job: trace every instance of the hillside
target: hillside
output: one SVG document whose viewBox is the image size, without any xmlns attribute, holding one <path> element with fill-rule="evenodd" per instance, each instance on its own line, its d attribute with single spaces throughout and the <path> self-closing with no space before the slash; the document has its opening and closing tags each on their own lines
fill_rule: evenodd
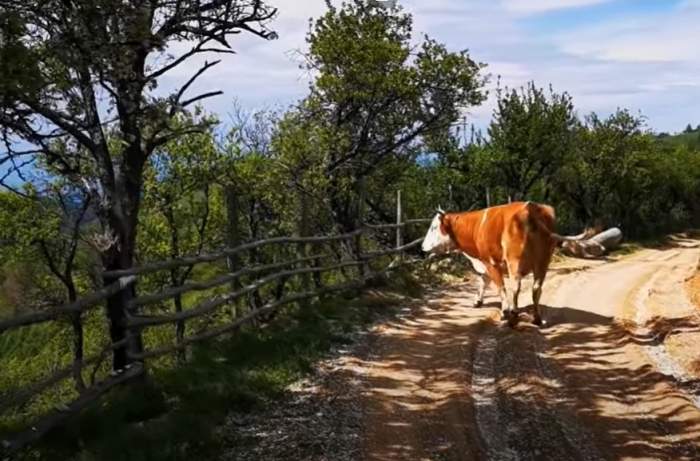
<svg viewBox="0 0 700 461">
<path fill-rule="evenodd" d="M 690 131 L 686 131 L 680 132 L 676 134 L 670 135 L 667 133 L 661 133 L 656 137 L 659 139 L 676 146 L 683 145 L 693 148 L 700 148 L 700 125 L 694 130 Z"/>
</svg>

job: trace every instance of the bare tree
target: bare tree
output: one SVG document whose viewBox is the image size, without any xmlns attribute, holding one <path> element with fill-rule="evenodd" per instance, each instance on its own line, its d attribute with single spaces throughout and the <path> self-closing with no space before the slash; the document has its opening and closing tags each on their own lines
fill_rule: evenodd
<svg viewBox="0 0 700 461">
<path fill-rule="evenodd" d="M 114 283 L 116 272 L 133 266 L 144 166 L 150 154 L 158 147 L 185 134 L 200 131 L 205 127 L 200 124 L 185 125 L 173 123 L 174 118 L 185 109 L 202 100 L 221 94 L 219 90 L 188 96 L 193 84 L 207 71 L 221 61 L 206 61 L 176 90 L 163 97 L 153 93 L 160 79 L 175 69 L 190 64 L 192 59 L 204 55 L 234 53 L 228 39 L 244 31 L 268 40 L 277 37 L 267 26 L 276 14 L 276 10 L 260 0 L 0 0 L 0 62 L 4 71 L 0 81 L 0 128 L 5 147 L 0 163 L 13 171 L 40 157 L 61 175 L 88 188 L 102 225 L 106 244 L 101 252 L 103 268 L 107 272 L 103 284 Z M 107 301 L 111 338 L 114 343 L 126 338 L 126 305 L 134 290 L 119 293 Z M 139 337 L 134 335 L 127 346 L 114 351 L 113 366 L 115 370 L 123 369 L 130 361 L 128 353 L 141 349 Z"/>
</svg>

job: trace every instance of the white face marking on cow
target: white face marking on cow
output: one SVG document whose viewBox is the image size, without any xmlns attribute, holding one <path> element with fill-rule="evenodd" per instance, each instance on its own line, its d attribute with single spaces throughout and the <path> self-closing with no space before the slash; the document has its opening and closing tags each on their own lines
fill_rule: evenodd
<svg viewBox="0 0 700 461">
<path fill-rule="evenodd" d="M 441 216 L 438 212 L 434 218 L 426 235 L 422 244 L 422 249 L 424 252 L 445 251 L 452 246 L 452 242 L 450 236 L 441 232 Z"/>
</svg>

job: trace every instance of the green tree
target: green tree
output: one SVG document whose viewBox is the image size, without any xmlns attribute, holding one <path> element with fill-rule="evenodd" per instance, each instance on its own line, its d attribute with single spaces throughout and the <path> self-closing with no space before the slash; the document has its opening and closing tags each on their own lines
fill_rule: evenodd
<svg viewBox="0 0 700 461">
<path fill-rule="evenodd" d="M 82 191 L 60 183 L 51 183 L 41 195 L 34 188 L 28 187 L 23 196 L 12 193 L 0 193 L 0 252 L 5 270 L 24 265 L 31 268 L 31 272 L 22 275 L 32 282 L 33 287 L 27 290 L 20 299 L 13 300 L 31 309 L 41 309 L 46 306 L 53 307 L 77 300 L 81 286 L 89 277 L 90 265 L 80 259 L 79 249 L 86 239 L 85 232 L 90 204 L 89 198 Z M 69 316 L 73 333 L 73 363 L 78 366 L 83 359 L 84 337 L 81 312 L 76 312 Z M 80 369 L 76 367 L 74 373 L 76 388 L 81 392 L 85 387 Z"/>
<path fill-rule="evenodd" d="M 221 181 L 230 163 L 223 153 L 217 148 L 211 130 L 182 136 L 157 149 L 151 156 L 144 173 L 143 208 L 139 224 L 141 229 L 138 245 L 138 256 L 142 259 L 156 260 L 176 259 L 186 256 L 200 255 L 203 251 L 222 247 L 224 214 Z M 191 277 L 194 265 L 170 268 L 166 284 L 172 287 L 180 287 Z M 213 123 L 195 120 L 198 115 L 185 114 L 174 122 L 186 125 Z M 177 322 L 176 327 L 176 341 L 182 342 L 185 332 L 185 322 Z M 183 311 L 183 298 L 178 294 L 173 301 L 175 313 Z"/>
<path fill-rule="evenodd" d="M 103 229 L 105 246 L 100 251 L 105 271 L 129 269 L 134 263 L 144 169 L 151 154 L 160 147 L 185 134 L 200 131 L 206 126 L 174 124 L 173 119 L 186 108 L 206 98 L 218 95 L 221 91 L 210 91 L 196 95 L 187 95 L 196 79 L 220 61 L 207 62 L 179 88 L 167 96 L 156 96 L 153 92 L 161 78 L 189 64 L 192 58 L 208 53 L 234 53 L 228 40 L 241 31 L 265 38 L 276 37 L 266 26 L 277 11 L 261 0 L 194 0 L 186 1 L 156 0 L 145 2 L 113 0 L 30 0 L 24 1 L 0 0 L 0 66 L 4 69 L 0 84 L 0 125 L 7 152 L 1 163 L 11 158 L 18 166 L 26 159 L 41 157 L 61 175 L 77 184 L 88 184 Z M 127 302 L 134 294 L 131 290 L 124 290 L 106 301 L 112 341 L 117 343 L 126 337 L 125 324 Z M 122 369 L 128 363 L 127 348 L 139 350 L 140 340 L 134 334 L 127 347 L 114 350 L 113 368 Z M 179 43 L 192 45 L 182 53 L 173 55 L 171 45 Z M 26 141 L 32 148 L 20 150 L 17 140 Z M 105 285 L 115 281 L 106 277 Z"/>
<path fill-rule="evenodd" d="M 564 164 L 567 156 L 572 150 L 578 123 L 571 98 L 566 92 L 561 94 L 555 93 L 550 86 L 548 94 L 532 82 L 519 90 L 498 89 L 497 94 L 498 99 L 492 122 L 488 128 L 490 152 L 491 169 L 494 173 L 495 185 L 502 185 L 507 196 L 514 200 L 529 199 L 546 199 L 549 183 L 555 172 Z M 539 194 L 533 194 L 536 188 L 540 189 Z"/>
<path fill-rule="evenodd" d="M 310 93 L 301 104 L 297 113 L 288 114 L 280 128 L 279 154 L 292 170 L 312 169 L 313 175 L 301 175 L 307 183 L 323 187 L 320 191 L 337 230 L 348 231 L 357 227 L 371 181 L 376 180 L 387 190 L 399 177 L 381 176 L 380 172 L 392 161 L 411 165 L 424 139 L 447 128 L 459 117 L 461 109 L 480 104 L 484 99 L 482 65 L 473 61 L 467 52 L 450 52 L 441 44 L 427 37 L 417 46 L 412 41 L 412 16 L 398 7 L 382 8 L 372 1 L 354 0 L 336 9 L 329 5 L 329 11 L 314 23 L 308 35 L 309 52 L 306 56 L 306 67 L 315 74 Z M 301 151 L 296 150 L 303 138 L 306 144 Z"/>
<path fill-rule="evenodd" d="M 558 195 L 571 213 L 571 218 L 579 225 L 601 224 L 605 226 L 622 225 L 626 233 L 633 236 L 667 230 L 672 209 L 676 208 L 675 213 L 683 215 L 686 208 L 681 197 L 688 194 L 692 186 L 692 180 L 684 178 L 683 169 L 678 162 L 680 150 L 674 147 L 665 148 L 647 131 L 642 117 L 636 117 L 625 110 L 620 110 L 603 120 L 595 114 L 589 115 L 578 132 L 575 153 L 557 175 L 556 188 Z M 679 215 L 680 220 L 687 219 Z"/>
</svg>

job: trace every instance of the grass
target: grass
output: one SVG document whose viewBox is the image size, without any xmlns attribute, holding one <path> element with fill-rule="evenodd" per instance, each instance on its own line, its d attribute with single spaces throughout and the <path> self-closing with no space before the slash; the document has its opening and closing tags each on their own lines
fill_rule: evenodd
<svg viewBox="0 0 700 461">
<path fill-rule="evenodd" d="M 325 356 L 332 346 L 350 342 L 350 333 L 394 312 L 394 307 L 409 297 L 421 296 L 421 286 L 410 274 L 397 272 L 393 277 L 383 280 L 359 297 L 351 293 L 291 309 L 261 330 L 244 330 L 239 334 L 195 347 L 187 364 L 179 368 L 162 367 L 150 369 L 150 377 L 147 383 L 122 388 L 110 394 L 102 404 L 94 406 L 71 421 L 68 425 L 49 434 L 37 445 L 22 454 L 22 459 L 34 460 L 141 461 L 208 459 L 215 458 L 222 448 L 216 430 L 225 421 L 226 415 L 233 411 L 249 412 L 281 396 L 287 387 L 310 372 L 317 361 Z"/>
</svg>

